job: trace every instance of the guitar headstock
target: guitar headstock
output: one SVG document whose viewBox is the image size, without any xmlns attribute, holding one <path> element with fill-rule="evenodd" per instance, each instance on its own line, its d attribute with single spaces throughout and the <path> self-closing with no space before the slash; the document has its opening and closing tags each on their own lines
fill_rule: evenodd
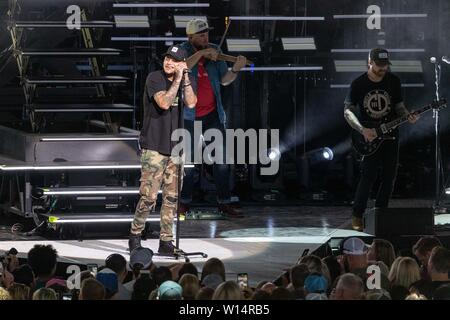
<svg viewBox="0 0 450 320">
<path fill-rule="evenodd" d="M 431 108 L 440 110 L 441 109 L 445 108 L 446 106 L 447 108 L 447 100 L 444 98 L 443 98 L 438 101 L 433 101 L 431 104 Z"/>
</svg>

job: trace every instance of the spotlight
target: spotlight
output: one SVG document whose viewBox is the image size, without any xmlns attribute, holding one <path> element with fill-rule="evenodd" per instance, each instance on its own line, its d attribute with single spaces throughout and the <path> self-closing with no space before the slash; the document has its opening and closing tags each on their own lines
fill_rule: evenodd
<svg viewBox="0 0 450 320">
<path fill-rule="evenodd" d="M 322 155 L 324 159 L 329 161 L 333 160 L 334 155 L 332 150 L 330 148 L 326 147 L 322 149 Z"/>
<path fill-rule="evenodd" d="M 281 154 L 279 150 L 280 149 L 272 148 L 268 150 L 268 156 L 271 161 L 276 161 L 280 159 L 281 155 Z"/>
<path fill-rule="evenodd" d="M 324 148 L 320 148 L 309 151 L 304 154 L 304 157 L 308 159 L 309 165 L 314 165 L 329 161 L 332 161 L 334 157 L 334 153 L 333 152 L 329 147 L 322 147 Z"/>
</svg>

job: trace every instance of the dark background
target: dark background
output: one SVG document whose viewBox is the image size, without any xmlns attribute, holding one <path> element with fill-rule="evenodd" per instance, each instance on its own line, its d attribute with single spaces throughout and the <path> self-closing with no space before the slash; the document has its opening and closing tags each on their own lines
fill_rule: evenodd
<svg viewBox="0 0 450 320">
<path fill-rule="evenodd" d="M 185 36 L 184 29 L 175 29 L 173 15 L 206 15 L 213 30 L 210 34 L 211 42 L 218 44 L 225 28 L 225 16 L 324 16 L 326 21 L 297 22 L 287 21 L 232 21 L 227 38 L 257 38 L 261 40 L 262 53 L 243 54 L 254 61 L 256 66 L 285 66 L 289 64 L 303 66 L 323 66 L 323 70 L 315 72 L 244 72 L 232 86 L 224 89 L 229 128 L 265 128 L 280 129 L 281 144 L 289 147 L 282 157 L 282 170 L 277 177 L 265 178 L 246 176 L 238 165 L 235 169 L 241 179 L 236 188 L 246 189 L 275 188 L 289 196 L 298 197 L 301 177 L 298 160 L 305 152 L 327 146 L 336 152 L 333 160 L 310 168 L 308 192 L 327 191 L 338 199 L 347 199 L 356 185 L 358 162 L 351 157 L 354 179 L 349 175 L 347 158 L 354 155 L 348 142 L 350 130 L 343 117 L 343 103 L 347 89 L 329 88 L 333 84 L 348 84 L 360 73 L 336 73 L 333 60 L 365 60 L 368 53 L 331 53 L 332 48 L 360 49 L 376 47 L 381 40 L 385 41 L 384 47 L 398 49 L 417 48 L 426 50 L 421 52 L 391 54 L 392 60 L 418 60 L 422 62 L 423 73 L 397 73 L 403 83 L 423 83 L 424 87 L 403 89 L 405 104 L 412 110 L 434 100 L 434 69 L 428 58 L 432 56 L 441 57 L 450 53 L 448 34 L 450 27 L 450 2 L 445 0 L 425 1 L 414 0 L 366 1 L 334 0 L 285 1 L 251 0 L 211 1 L 209 9 L 112 9 L 112 1 L 76 1 L 24 0 L 19 2 L 21 9 L 18 20 L 66 20 L 65 10 L 68 5 L 77 4 L 88 12 L 88 20 L 114 20 L 114 14 L 149 14 L 151 29 L 116 29 L 94 30 L 95 42 L 98 47 L 123 49 L 123 55 L 108 59 L 102 64 L 106 74 L 122 75 L 133 78 L 133 59 L 137 60 L 137 105 L 141 107 L 142 86 L 148 72 L 161 67 L 161 55 L 167 47 L 163 42 L 154 43 L 112 42 L 110 36 L 163 36 L 169 31 L 175 36 Z M 401 128 L 401 157 L 395 197 L 434 197 L 434 120 L 429 112 L 415 126 L 407 125 Z M 11 48 L 11 39 L 8 29 L 8 1 L 0 1 L 0 42 L 0 125 L 29 129 L 23 118 L 22 108 L 24 101 L 22 89 L 19 82 L 17 64 Z M 29 48 L 64 48 L 79 47 L 82 43 L 80 32 L 54 29 L 49 31 L 29 32 L 22 41 Z M 427 13 L 428 18 L 393 18 L 381 20 L 381 30 L 367 30 L 365 19 L 333 19 L 334 14 L 365 14 L 368 6 L 373 4 L 380 5 L 383 14 L 408 13 Z M 79 74 L 80 66 L 87 66 L 87 61 L 62 62 L 57 59 L 37 59 L 30 68 L 32 73 L 67 74 Z M 282 36 L 315 37 L 317 51 L 282 51 L 281 40 Z M 449 166 L 448 147 L 449 109 L 441 112 L 441 132 L 444 174 Z M 129 81 L 128 86 L 110 89 L 108 93 L 117 102 L 133 103 L 133 82 Z M 450 89 L 450 66 L 442 64 L 441 96 L 447 97 Z M 130 68 L 125 71 L 107 71 L 110 65 L 124 65 Z M 83 132 L 83 125 L 75 125 L 64 129 Z M 138 108 L 136 128 L 140 129 L 142 110 Z M 129 119 L 122 119 L 121 124 L 129 127 L 133 125 Z M 63 130 L 55 124 L 54 131 Z M 134 50 L 133 46 L 147 47 Z M 225 43 L 221 49 L 227 52 Z"/>
</svg>

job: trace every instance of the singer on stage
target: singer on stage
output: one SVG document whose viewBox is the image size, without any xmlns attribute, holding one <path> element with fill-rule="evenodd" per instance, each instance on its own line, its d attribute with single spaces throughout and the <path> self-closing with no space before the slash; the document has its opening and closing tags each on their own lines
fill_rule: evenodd
<svg viewBox="0 0 450 320">
<path fill-rule="evenodd" d="M 171 140 L 172 132 L 179 128 L 179 111 L 180 107 L 194 108 L 197 102 L 196 91 L 196 81 L 188 72 L 186 61 L 187 55 L 184 49 L 176 45 L 169 48 L 164 56 L 163 69 L 149 74 L 146 80 L 143 100 L 144 104 L 144 117 L 140 136 L 141 156 L 140 200 L 137 205 L 129 239 L 129 251 L 141 246 L 141 234 L 145 226 L 146 219 L 151 211 L 155 206 L 159 190 L 162 189 L 162 204 L 161 209 L 159 253 L 169 255 L 174 254 L 175 247 L 172 242 L 173 236 L 173 221 L 178 199 L 178 178 L 182 179 L 182 175 L 178 177 L 178 165 L 182 165 L 181 160 L 171 153 L 177 142 Z M 183 90 L 184 101 L 179 104 L 178 97 L 179 90 Z"/>
<path fill-rule="evenodd" d="M 377 48 L 371 50 L 368 61 L 368 71 L 353 81 L 345 102 L 344 117 L 352 128 L 364 136 L 365 140 L 369 142 L 377 138 L 376 129 L 364 127 L 360 122 L 376 122 L 384 119 L 391 120 L 397 116 L 408 115 L 409 122 L 414 123 L 419 119 L 417 115 L 409 113 L 404 104 L 402 95 L 400 79 L 388 71 L 390 64 L 388 50 Z M 393 189 L 397 171 L 399 146 L 398 129 L 393 131 L 393 139 L 385 141 L 375 153 L 368 156 L 364 156 L 361 162 L 361 177 L 356 191 L 353 209 L 352 225 L 355 230 L 361 231 L 363 227 L 362 217 L 365 211 L 372 186 L 376 179 L 379 170 L 381 167 L 381 185 L 377 195 L 375 206 L 381 208 L 387 207 Z"/>
</svg>

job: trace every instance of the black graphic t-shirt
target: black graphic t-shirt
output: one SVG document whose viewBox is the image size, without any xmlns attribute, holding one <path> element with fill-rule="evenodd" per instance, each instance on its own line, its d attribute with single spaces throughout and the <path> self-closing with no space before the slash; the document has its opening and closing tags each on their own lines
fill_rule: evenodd
<svg viewBox="0 0 450 320">
<path fill-rule="evenodd" d="M 360 122 L 383 122 L 395 119 L 397 115 L 395 112 L 395 105 L 403 101 L 401 87 L 400 79 L 389 71 L 380 82 L 374 82 L 370 80 L 367 73 L 360 76 L 352 82 L 350 90 L 346 98 L 346 104 L 351 104 L 357 107 L 358 112 L 356 115 Z"/>
<path fill-rule="evenodd" d="M 154 94 L 161 91 L 168 91 L 173 83 L 167 79 L 163 70 L 150 73 L 146 80 L 143 99 L 144 109 L 144 115 L 140 138 L 140 144 L 141 148 L 156 151 L 164 155 L 171 155 L 172 149 L 178 142 L 170 140 L 173 131 L 179 128 L 179 114 L 178 97 L 175 98 L 171 107 L 167 110 L 160 108 L 154 99 Z M 196 83 L 194 77 L 189 75 L 190 81 L 193 89 L 196 93 Z M 183 121 L 180 122 L 182 127 Z"/>
</svg>

